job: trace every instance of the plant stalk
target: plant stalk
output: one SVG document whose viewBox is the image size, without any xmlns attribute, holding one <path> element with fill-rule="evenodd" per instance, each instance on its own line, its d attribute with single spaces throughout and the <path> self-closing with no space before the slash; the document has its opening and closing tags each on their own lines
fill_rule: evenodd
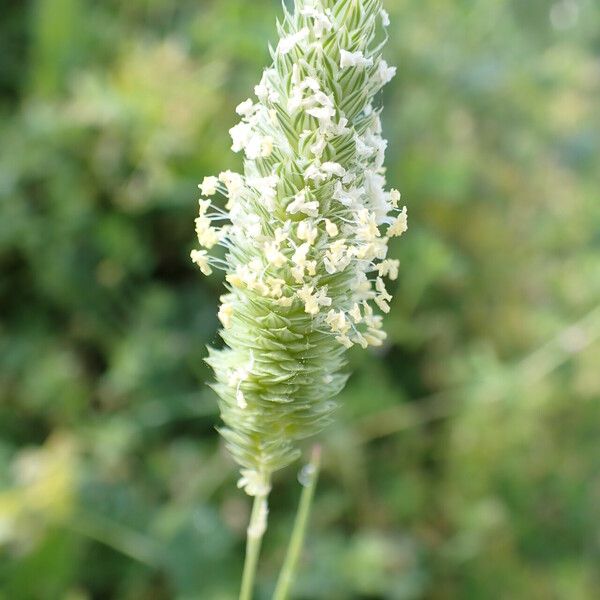
<svg viewBox="0 0 600 600">
<path fill-rule="evenodd" d="M 273 596 L 273 600 L 287 600 L 294 580 L 306 532 L 308 519 L 319 473 L 321 450 L 319 445 L 313 448 L 310 462 L 305 466 L 300 475 L 301 483 L 303 487 L 299 504 L 291 536 L 286 555 Z"/>
<path fill-rule="evenodd" d="M 267 502 L 268 492 L 267 494 L 254 496 L 254 498 L 250 520 L 247 531 L 247 535 L 246 552 L 241 585 L 239 600 L 252 600 L 254 583 L 262 540 L 266 529 L 267 521 Z"/>
</svg>

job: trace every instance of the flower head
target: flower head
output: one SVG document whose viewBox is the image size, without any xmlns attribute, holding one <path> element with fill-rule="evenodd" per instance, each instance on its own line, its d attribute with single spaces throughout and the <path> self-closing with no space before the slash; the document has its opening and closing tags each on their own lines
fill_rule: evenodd
<svg viewBox="0 0 600 600">
<path fill-rule="evenodd" d="M 385 338 L 381 316 L 373 311 L 389 312 L 392 298 L 382 277 L 397 278 L 399 262 L 387 257 L 389 239 L 406 231 L 406 209 L 398 207 L 400 192 L 385 190 L 384 154 L 387 144 L 381 135 L 380 110 L 373 107 L 374 97 L 396 72 L 381 56 L 382 30 L 390 21 L 379 0 L 296 0 L 294 13 L 285 12 L 272 62 L 255 88 L 256 100 L 247 99 L 235 109 L 242 120 L 230 130 L 233 151 L 245 154 L 243 175 L 228 171 L 205 178 L 199 188 L 204 196 L 224 195 L 223 206 L 203 198 L 196 224 L 199 243 L 207 250 L 192 250 L 192 258 L 206 275 L 215 267 L 225 268 L 227 291 L 219 311 L 225 348 L 211 351 L 208 361 L 214 370 L 224 427 L 221 431 L 235 460 L 242 466 L 241 486 L 254 496 L 267 488 L 271 473 L 298 457 L 295 441 L 318 432 L 328 421 L 334 405 L 331 400 L 343 387 L 347 378 L 343 372 L 345 350 L 353 346 L 380 346 Z M 225 260 L 211 258 L 206 251 L 219 244 L 226 248 Z"/>
</svg>

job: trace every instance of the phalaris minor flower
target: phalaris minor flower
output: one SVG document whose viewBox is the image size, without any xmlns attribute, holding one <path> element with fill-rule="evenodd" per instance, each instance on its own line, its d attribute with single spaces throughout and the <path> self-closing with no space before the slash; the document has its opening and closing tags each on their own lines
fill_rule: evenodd
<svg viewBox="0 0 600 600">
<path fill-rule="evenodd" d="M 243 174 L 227 171 L 203 178 L 196 229 L 201 249 L 192 250 L 191 258 L 207 276 L 216 268 L 225 270 L 227 293 L 222 296 L 219 314 L 225 348 L 210 351 L 208 362 L 213 367 L 224 427 L 220 430 L 234 459 L 241 467 L 240 485 L 249 495 L 267 497 L 273 472 L 293 462 L 300 454 L 295 442 L 319 432 L 328 422 L 335 405 L 333 400 L 348 379 L 343 370 L 346 350 L 353 346 L 379 346 L 385 338 L 381 313 L 388 313 L 391 298 L 383 278 L 396 279 L 399 262 L 387 257 L 389 239 L 406 231 L 406 209 L 399 207 L 400 192 L 385 189 L 384 158 L 387 143 L 382 137 L 377 94 L 396 72 L 381 56 L 389 19 L 379 0 L 296 0 L 292 14 L 286 10 L 278 29 L 281 38 L 271 53 L 273 62 L 254 89 L 255 97 L 245 100 L 236 109 L 241 121 L 230 130 L 233 151 L 244 154 Z M 253 526 L 265 528 L 266 503 L 262 505 Z M 208 252 L 218 245 L 225 247 L 224 258 L 217 258 Z"/>
</svg>

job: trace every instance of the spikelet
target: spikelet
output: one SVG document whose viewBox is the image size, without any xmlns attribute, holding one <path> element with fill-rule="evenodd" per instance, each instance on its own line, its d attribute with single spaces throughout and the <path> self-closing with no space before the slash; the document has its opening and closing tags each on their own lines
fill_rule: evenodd
<svg viewBox="0 0 600 600">
<path fill-rule="evenodd" d="M 192 250 L 191 258 L 207 276 L 214 267 L 225 269 L 227 293 L 221 298 L 220 317 L 225 349 L 210 351 L 207 361 L 214 369 L 221 413 L 225 426 L 221 430 L 231 453 L 243 470 L 239 484 L 249 495 L 267 495 L 272 473 L 298 458 L 296 441 L 319 432 L 329 421 L 335 404 L 332 400 L 346 384 L 344 352 L 354 344 L 379 346 L 385 338 L 380 312 L 388 312 L 390 297 L 382 277 L 397 278 L 398 261 L 387 258 L 388 239 L 406 231 L 406 208 L 398 209 L 399 194 L 395 189 L 386 193 L 383 163 L 387 143 L 381 136 L 380 109 L 373 108 L 374 97 L 396 72 L 380 55 L 389 19 L 379 0 L 296 0 L 293 15 L 285 11 L 277 47 L 271 51 L 273 61 L 254 90 L 257 100 L 247 99 L 235 109 L 242 120 L 230 130 L 233 151 L 245 153 L 243 175 L 229 171 L 206 178 L 199 186 L 204 197 L 224 196 L 224 205 L 200 198 L 196 230 L 202 250 Z M 207 251 L 219 244 L 226 248 L 225 260 L 212 257 Z"/>
</svg>

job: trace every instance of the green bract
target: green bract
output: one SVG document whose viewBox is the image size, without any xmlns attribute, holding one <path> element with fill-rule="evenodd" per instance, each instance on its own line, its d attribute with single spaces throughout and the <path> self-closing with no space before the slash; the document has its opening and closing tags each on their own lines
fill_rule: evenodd
<svg viewBox="0 0 600 600">
<path fill-rule="evenodd" d="M 200 186 L 203 196 L 223 195 L 227 200 L 223 208 L 203 198 L 195 227 L 202 250 L 192 250 L 192 258 L 207 276 L 215 266 L 225 269 L 228 291 L 219 310 L 225 349 L 211 351 L 207 362 L 214 368 L 222 418 L 226 425 L 221 431 L 235 460 L 242 466 L 241 484 L 251 496 L 267 494 L 272 472 L 289 464 L 299 455 L 295 442 L 318 432 L 327 424 L 334 406 L 332 399 L 343 388 L 347 376 L 342 373 L 345 350 L 353 345 L 380 345 L 386 336 L 373 306 L 388 313 L 390 298 L 382 277 L 397 278 L 398 261 L 387 258 L 387 240 L 406 231 L 406 209 L 398 210 L 399 192 L 386 192 L 383 164 L 387 142 L 381 137 L 380 110 L 373 106 L 374 97 L 396 72 L 380 56 L 388 17 L 378 0 L 307 1 L 297 1 L 293 14 L 286 13 L 279 27 L 280 41 L 272 53 L 273 62 L 255 88 L 257 102 L 249 99 L 236 107 L 242 121 L 230 130 L 234 150 L 245 154 L 244 175 L 226 171 L 215 177 L 206 177 Z M 225 261 L 211 257 L 207 251 L 219 243 L 227 249 Z"/>
</svg>

